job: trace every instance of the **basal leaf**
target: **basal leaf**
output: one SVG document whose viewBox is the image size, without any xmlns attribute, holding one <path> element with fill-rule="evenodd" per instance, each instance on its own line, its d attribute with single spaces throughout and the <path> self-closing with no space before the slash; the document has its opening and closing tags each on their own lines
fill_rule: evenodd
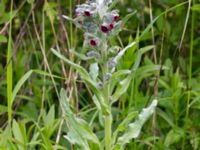
<svg viewBox="0 0 200 150">
<path fill-rule="evenodd" d="M 98 139 L 94 133 L 92 131 L 90 127 L 87 122 L 75 116 L 71 110 L 69 104 L 69 100 L 64 89 L 61 89 L 60 95 L 61 99 L 61 104 L 64 106 L 65 110 L 66 118 L 66 122 L 68 126 L 69 130 L 68 134 L 65 136 L 64 136 L 67 140 L 73 144 L 79 145 L 80 149 L 86 150 L 90 150 L 89 143 L 90 145 L 90 142 L 96 145 L 96 148 L 97 146 L 99 150 L 100 148 L 100 143 Z"/>
</svg>

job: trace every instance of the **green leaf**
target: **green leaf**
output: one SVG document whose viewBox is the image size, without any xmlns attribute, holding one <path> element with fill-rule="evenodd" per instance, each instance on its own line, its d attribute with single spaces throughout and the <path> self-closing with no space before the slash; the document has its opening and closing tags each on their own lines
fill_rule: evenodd
<svg viewBox="0 0 200 150">
<path fill-rule="evenodd" d="M 44 132 L 43 132 L 47 138 L 50 138 L 53 134 L 54 132 L 57 128 L 59 124 L 59 120 L 58 122 L 55 118 L 55 107 L 56 106 L 52 105 L 47 115 L 45 117 L 45 115 L 43 116 L 44 124 Z"/>
<path fill-rule="evenodd" d="M 52 105 L 48 113 L 44 119 L 44 122 L 45 126 L 50 127 L 51 127 L 55 120 L 55 107 L 56 106 Z"/>
<path fill-rule="evenodd" d="M 113 0 L 110 6 L 109 7 L 110 12 L 115 6 L 119 1 L 120 3 L 120 0 Z"/>
<path fill-rule="evenodd" d="M 0 135 L 0 148 L 5 148 L 5 150 L 7 150 L 7 147 L 6 149 L 9 140 L 12 135 L 11 134 L 11 126 L 7 126 Z"/>
<path fill-rule="evenodd" d="M 0 43 L 6 43 L 7 42 L 7 38 L 3 35 L 0 35 Z"/>
<path fill-rule="evenodd" d="M 114 144 L 116 141 L 116 139 L 119 132 L 124 132 L 128 126 L 128 125 L 138 114 L 138 112 L 134 111 L 135 112 L 130 112 L 126 118 L 121 122 L 113 134 L 113 140 L 112 140 Z"/>
<path fill-rule="evenodd" d="M 131 43 L 118 53 L 116 57 L 115 55 L 114 61 L 117 62 L 122 58 L 126 51 L 132 48 L 136 45 L 136 42 L 135 41 Z"/>
<path fill-rule="evenodd" d="M 168 114 L 160 109 L 157 109 L 157 114 L 161 117 L 172 127 L 176 126 L 175 125 L 173 122 L 172 118 L 170 118 Z"/>
<path fill-rule="evenodd" d="M 162 65 L 162 69 L 160 65 L 156 65 L 152 64 L 154 65 L 148 65 L 142 66 L 139 68 L 138 69 L 135 76 L 136 76 L 137 80 L 137 84 L 140 84 L 142 80 L 146 77 L 151 76 L 149 75 L 154 75 L 156 71 L 159 71 L 160 69 L 165 70 L 163 69 L 168 69 L 167 67 L 163 66 Z"/>
<path fill-rule="evenodd" d="M 47 137 L 51 137 L 51 136 L 55 130 L 58 125 L 59 125 L 59 121 L 56 122 L 55 117 L 55 107 L 56 106 L 52 105 L 47 115 L 43 117 L 45 118 L 44 119 L 45 131 L 44 129 L 45 133 L 46 138 Z"/>
<path fill-rule="evenodd" d="M 121 96 L 123 94 L 126 92 L 130 84 L 131 80 L 135 77 L 135 73 L 138 68 L 141 61 L 141 58 L 143 54 L 151 50 L 153 50 L 151 49 L 155 46 L 148 46 L 144 47 L 138 50 L 136 59 L 134 64 L 131 70 L 131 72 L 126 78 L 121 81 L 120 82 L 118 85 L 116 90 L 115 91 L 115 92 L 112 97 L 112 103 L 116 102 Z M 134 42 L 129 45 L 133 45 L 131 47 L 135 45 Z"/>
<path fill-rule="evenodd" d="M 21 88 L 22 86 L 28 79 L 32 74 L 33 73 L 35 73 L 46 76 L 51 76 L 49 73 L 39 70 L 31 70 L 29 71 L 20 78 L 20 79 L 15 86 L 13 91 L 12 94 L 11 105 L 13 103 L 14 99 L 15 99 L 17 94 Z M 61 79 L 65 79 L 56 75 L 52 75 L 52 78 L 53 77 Z"/>
<path fill-rule="evenodd" d="M 19 80 L 14 89 L 12 93 L 12 95 L 11 104 L 12 104 L 17 94 L 21 87 L 30 76 L 33 72 L 33 70 L 28 71 L 20 80 Z"/>
<path fill-rule="evenodd" d="M 14 137 L 14 138 L 18 141 L 16 142 L 20 144 L 17 144 L 19 150 L 24 150 L 23 146 L 22 146 L 24 143 L 24 138 L 22 132 L 21 132 L 19 124 L 14 120 L 13 119 L 12 129 Z"/>
<path fill-rule="evenodd" d="M 1 2 L 0 5 L 0 18 L 2 16 L 5 11 L 5 2 Z"/>
<path fill-rule="evenodd" d="M 134 123 L 130 123 L 127 130 L 126 131 L 123 135 L 118 138 L 117 143 L 114 149 L 117 149 L 117 146 L 119 149 L 119 145 L 122 150 L 122 148 L 125 144 L 129 143 L 130 140 L 134 138 L 137 138 L 139 135 L 142 128 L 142 127 L 147 120 L 153 113 L 154 112 L 157 105 L 157 100 L 154 100 L 149 107 L 143 109 L 141 113 L 138 116 L 138 117 Z"/>
<path fill-rule="evenodd" d="M 7 112 L 7 108 L 8 110 L 7 106 L 1 105 L 0 105 L 0 113 L 4 113 Z"/>
<path fill-rule="evenodd" d="M 95 82 L 98 76 L 99 72 L 99 70 L 98 63 L 94 63 L 90 65 L 90 75 Z"/>
<path fill-rule="evenodd" d="M 167 13 L 174 10 L 175 9 L 188 3 L 188 1 L 186 1 L 181 3 L 180 3 L 176 5 L 175 6 L 170 8 L 167 10 L 163 12 L 154 19 L 152 21 L 145 29 L 141 34 L 139 38 L 141 38 L 139 39 L 143 38 L 143 36 L 147 34 L 150 30 L 154 23 L 161 17 Z"/>
<path fill-rule="evenodd" d="M 195 4 L 190 8 L 194 11 L 200 11 L 200 4 Z"/>
<path fill-rule="evenodd" d="M 11 11 L 7 13 L 3 13 L 1 17 L 0 18 L 0 24 L 3 24 L 11 21 L 9 20 L 12 19 L 16 16 L 17 12 L 18 11 L 12 11 L 11 13 Z"/>
<path fill-rule="evenodd" d="M 131 76 L 128 76 L 128 77 L 121 81 L 120 82 L 118 85 L 116 90 L 112 97 L 112 103 L 116 102 L 121 96 L 123 94 L 126 92 L 130 84 L 131 80 Z"/>
<path fill-rule="evenodd" d="M 130 74 L 132 72 L 129 70 L 120 70 L 116 72 L 115 71 L 112 75 L 112 78 L 115 79 L 121 76 Z"/>
<path fill-rule="evenodd" d="M 65 109 L 66 118 L 66 122 L 68 126 L 69 130 L 68 134 L 65 136 L 64 136 L 71 144 L 75 144 L 79 146 L 81 150 L 90 150 L 90 145 L 89 147 L 90 142 L 94 144 L 99 150 L 100 148 L 100 143 L 98 139 L 94 133 L 92 131 L 88 123 L 81 119 L 75 116 L 71 110 L 69 104 L 69 100 L 64 89 L 61 89 L 60 95 L 61 99 L 61 103 L 62 105 Z"/>
<path fill-rule="evenodd" d="M 57 15 L 57 11 L 55 10 L 56 6 L 56 3 L 52 2 L 49 2 L 45 1 L 44 8 L 45 11 L 51 22 L 53 23 L 55 18 Z"/>
<path fill-rule="evenodd" d="M 26 1 L 30 4 L 33 4 L 35 0 L 28 0 Z"/>
<path fill-rule="evenodd" d="M 82 60 L 86 61 L 91 59 L 92 58 L 88 57 L 85 55 L 79 52 L 77 52 L 74 50 L 70 50 L 70 53 L 74 54 L 76 57 Z"/>
<path fill-rule="evenodd" d="M 124 24 L 134 15 L 135 15 L 137 11 L 135 11 L 125 16 L 122 21 Z"/>
<path fill-rule="evenodd" d="M 49 150 L 53 149 L 53 146 L 49 137 L 46 136 L 43 132 L 43 128 L 40 128 L 38 124 L 36 123 L 38 122 L 34 122 L 36 127 L 37 127 L 38 130 L 42 139 L 42 143 L 41 146 L 45 149 L 51 149 Z"/>
<path fill-rule="evenodd" d="M 173 144 L 178 142 L 182 139 L 180 138 L 183 138 L 184 134 L 184 129 L 182 129 L 177 127 L 171 130 L 170 131 L 167 135 L 167 136 L 165 140 L 164 144 L 168 147 Z"/>
</svg>

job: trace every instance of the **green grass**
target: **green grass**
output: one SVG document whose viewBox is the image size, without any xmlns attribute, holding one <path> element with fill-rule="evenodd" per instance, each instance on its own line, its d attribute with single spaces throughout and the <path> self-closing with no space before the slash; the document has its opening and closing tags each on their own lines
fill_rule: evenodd
<svg viewBox="0 0 200 150">
<path fill-rule="evenodd" d="M 8 121 L 9 125 L 11 124 L 12 116 L 12 103 L 13 103 L 12 99 L 12 95 L 13 79 L 13 67 L 12 62 L 13 64 L 12 57 L 12 52 L 13 54 L 12 47 L 12 20 L 13 4 L 13 0 L 12 0 L 10 6 L 10 18 L 9 23 L 10 21 L 9 30 L 9 35 L 7 51 L 7 70 L 6 74 L 7 88 L 7 97 L 8 113 Z"/>
<path fill-rule="evenodd" d="M 128 135 L 135 129 L 131 129 L 127 126 L 136 120 L 141 109 L 148 106 L 156 98 L 159 102 L 153 117 L 144 124 L 139 137 L 132 140 L 123 147 L 127 150 L 142 150 L 146 149 L 159 150 L 165 149 L 198 150 L 200 146 L 200 122 L 199 118 L 200 112 L 200 71 L 199 67 L 200 59 L 199 44 L 200 40 L 199 33 L 200 21 L 198 17 L 200 12 L 199 1 L 192 0 L 170 1 L 114 1 L 112 8 L 120 9 L 120 18 L 125 21 L 129 18 L 123 26 L 123 32 L 109 40 L 109 47 L 120 45 L 121 48 L 113 48 L 114 52 L 119 52 L 125 48 L 125 52 L 118 62 L 117 72 L 112 75 L 112 83 L 101 90 L 96 86 L 89 72 L 92 61 L 87 59 L 83 46 L 83 32 L 76 28 L 72 22 L 59 17 L 61 13 L 74 19 L 75 15 L 75 5 L 85 1 L 46 1 L 40 3 L 36 1 L 14 1 L 2 0 L 0 4 L 0 121 L 0 149 L 20 150 L 25 149 L 33 150 L 38 149 L 77 150 L 80 143 L 86 148 L 88 143 L 91 149 L 98 150 L 97 147 L 106 145 L 106 150 L 111 150 L 113 140 L 119 145 L 123 143 L 116 140 L 118 136 Z M 68 133 L 75 137 L 75 141 L 68 142 L 70 137 Z M 108 70 L 105 63 L 104 71 Z M 124 17 L 131 12 L 128 18 Z M 100 72 L 99 77 L 105 74 Z M 96 94 L 96 100 L 92 95 Z M 129 49 L 125 47 L 130 44 Z"/>
</svg>

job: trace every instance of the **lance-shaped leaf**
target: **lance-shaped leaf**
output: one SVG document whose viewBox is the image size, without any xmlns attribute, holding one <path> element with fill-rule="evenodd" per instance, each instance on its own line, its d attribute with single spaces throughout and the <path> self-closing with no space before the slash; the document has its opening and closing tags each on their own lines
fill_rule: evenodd
<svg viewBox="0 0 200 150">
<path fill-rule="evenodd" d="M 120 131 L 121 132 L 124 132 L 126 129 L 128 125 L 138 114 L 138 112 L 136 111 L 132 111 L 134 112 L 129 113 L 127 117 L 119 124 L 117 128 L 113 134 L 113 138 L 112 139 L 113 143 L 115 143 L 118 135 Z"/>
<path fill-rule="evenodd" d="M 135 11 L 125 16 L 122 21 L 124 24 L 134 15 L 135 15 L 137 11 Z"/>
<path fill-rule="evenodd" d="M 94 63 L 90 65 L 90 75 L 95 82 L 98 76 L 99 72 L 99 70 L 98 63 Z"/>
<path fill-rule="evenodd" d="M 126 52 L 128 50 L 137 44 L 136 43 L 135 41 L 131 43 L 118 53 L 116 57 L 115 55 L 115 58 L 112 60 L 116 63 L 117 65 L 117 63 L 123 56 Z M 115 70 L 115 68 L 113 68 L 112 72 L 116 71 Z"/>
<path fill-rule="evenodd" d="M 141 113 L 139 115 L 135 122 L 129 124 L 128 127 L 127 131 L 120 137 L 118 138 L 117 143 L 114 148 L 114 150 L 119 150 L 123 149 L 123 146 L 128 143 L 129 143 L 130 140 L 138 137 L 144 124 L 147 120 L 153 113 L 154 112 L 158 102 L 157 100 L 153 100 L 153 101 L 149 107 L 143 109 Z"/>
<path fill-rule="evenodd" d="M 152 46 L 147 46 L 142 48 L 138 50 L 135 62 L 131 70 L 131 73 L 129 74 L 128 75 L 126 78 L 121 81 L 117 87 L 116 91 L 115 92 L 112 97 L 112 103 L 116 102 L 121 96 L 123 94 L 126 92 L 130 84 L 131 80 L 135 77 L 135 73 L 137 70 L 141 61 L 142 55 L 147 52 L 151 50 L 154 46 L 150 45 Z M 129 44 L 133 46 L 135 44 L 133 43 L 131 44 Z M 123 53 L 119 56 L 120 57 L 122 57 L 120 56 L 124 54 Z M 129 46 L 128 48 L 130 48 Z M 118 59 L 120 59 L 119 57 Z"/>
<path fill-rule="evenodd" d="M 92 142 L 92 144 L 94 148 L 94 144 L 97 149 L 100 149 L 100 143 L 98 139 L 94 133 L 92 131 L 89 126 L 87 122 L 75 116 L 73 112 L 71 110 L 69 104 L 69 100 L 64 89 L 61 89 L 60 95 L 61 101 L 61 105 L 63 106 L 66 116 L 66 118 L 65 119 L 68 126 L 69 130 L 68 134 L 64 136 L 71 144 L 75 144 L 80 148 L 78 149 L 86 150 L 90 150 L 90 145 Z"/>
</svg>

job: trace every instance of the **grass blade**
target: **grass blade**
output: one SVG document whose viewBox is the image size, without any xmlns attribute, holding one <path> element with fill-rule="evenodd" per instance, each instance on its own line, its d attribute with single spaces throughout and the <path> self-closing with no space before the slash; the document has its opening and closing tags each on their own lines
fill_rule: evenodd
<svg viewBox="0 0 200 150">
<path fill-rule="evenodd" d="M 9 37 L 7 51 L 7 70 L 6 74 L 7 90 L 7 97 L 8 113 L 8 118 L 9 124 L 11 123 L 12 115 L 12 89 L 13 81 L 12 77 L 13 79 L 13 74 L 12 59 L 12 18 L 11 14 L 12 16 L 13 0 L 11 2 L 10 24 L 9 31 Z"/>
</svg>

